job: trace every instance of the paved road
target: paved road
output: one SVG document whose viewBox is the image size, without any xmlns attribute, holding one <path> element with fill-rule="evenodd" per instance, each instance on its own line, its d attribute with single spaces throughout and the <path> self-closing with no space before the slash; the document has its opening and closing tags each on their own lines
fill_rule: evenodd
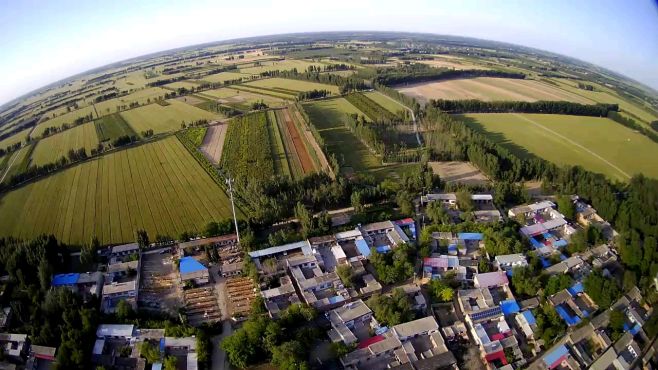
<svg viewBox="0 0 658 370">
<path fill-rule="evenodd" d="M 212 370 L 227 370 L 231 369 L 227 359 L 226 353 L 221 349 L 219 345 L 221 341 L 232 333 L 232 326 L 229 320 L 224 320 L 223 325 L 223 330 L 222 334 L 216 336 L 211 339 L 212 347 Z"/>
</svg>

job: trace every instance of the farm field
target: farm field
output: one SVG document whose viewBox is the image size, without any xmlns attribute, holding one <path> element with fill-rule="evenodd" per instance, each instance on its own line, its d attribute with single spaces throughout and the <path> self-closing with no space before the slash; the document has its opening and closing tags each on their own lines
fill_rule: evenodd
<svg viewBox="0 0 658 370">
<path fill-rule="evenodd" d="M 228 124 L 222 122 L 222 124 L 210 126 L 208 127 L 200 149 L 211 162 L 216 165 L 220 164 L 223 146 L 225 140 Z"/>
<path fill-rule="evenodd" d="M 94 104 L 96 111 L 99 116 L 103 116 L 117 111 L 117 107 L 120 106 L 124 110 L 129 108 L 130 104 L 136 102 L 142 105 L 152 102 L 158 99 L 164 98 L 164 96 L 168 91 L 159 87 L 153 87 L 136 91 L 128 95 Z"/>
<path fill-rule="evenodd" d="M 377 91 L 371 91 L 363 93 L 364 95 L 390 112 L 396 114 L 401 111 L 405 110 L 404 106 L 398 103 L 392 99 L 385 95 Z"/>
<path fill-rule="evenodd" d="M 428 166 L 432 169 L 434 174 L 438 174 L 442 180 L 448 183 L 454 183 L 470 185 L 485 185 L 490 182 L 482 172 L 469 162 L 447 161 L 441 162 L 428 162 Z"/>
<path fill-rule="evenodd" d="M 561 88 L 598 103 L 605 103 L 618 104 L 621 110 L 625 111 L 637 117 L 646 122 L 650 122 L 657 119 L 658 117 L 652 114 L 636 104 L 628 101 L 619 96 L 611 90 L 595 84 L 597 91 L 590 91 L 577 88 L 577 81 L 573 81 L 561 79 L 553 79 L 551 80 L 559 84 Z M 593 84 L 589 82 L 584 82 L 588 84 Z"/>
<path fill-rule="evenodd" d="M 17 143 L 22 142 L 27 138 L 31 128 L 27 128 L 27 129 L 20 131 L 19 132 L 0 141 L 0 148 L 5 148 L 9 146 L 11 146 Z"/>
<path fill-rule="evenodd" d="M 41 121 L 34 129 L 30 135 L 33 138 L 37 138 L 41 137 L 45 130 L 49 127 L 60 127 L 64 124 L 72 125 L 75 120 L 79 118 L 84 117 L 91 115 L 93 119 L 98 117 L 93 107 L 91 106 L 87 106 L 81 108 L 50 119 L 45 121 Z"/>
<path fill-rule="evenodd" d="M 222 104 L 228 105 L 241 110 L 250 111 L 253 103 L 262 101 L 270 107 L 276 107 L 284 105 L 286 101 L 280 98 L 268 95 L 264 95 L 247 91 L 242 91 L 230 88 L 222 88 L 220 89 L 203 91 L 197 95 L 216 101 Z"/>
<path fill-rule="evenodd" d="M 133 242 L 135 229 L 143 228 L 153 237 L 160 235 L 178 236 L 182 232 L 202 229 L 210 220 L 223 220 L 231 215 L 229 200 L 226 196 L 174 136 L 156 142 L 109 154 L 62 171 L 3 195 L 0 199 L 0 235 L 9 235 L 28 238 L 42 233 L 53 234 L 60 240 L 67 243 L 86 243 L 95 235 L 103 244 Z"/>
<path fill-rule="evenodd" d="M 658 157 L 658 145 L 645 136 L 606 118 L 575 116 L 531 114 L 467 114 L 462 116 L 468 125 L 491 136 L 495 140 L 510 148 L 514 152 L 522 156 L 535 155 L 560 165 L 580 165 L 594 172 L 602 173 L 613 179 L 627 181 L 633 174 L 642 173 L 650 177 L 658 178 L 658 167 L 653 159 Z"/>
<path fill-rule="evenodd" d="M 293 91 L 284 91 L 246 85 L 233 85 L 232 87 L 234 90 L 247 92 L 283 99 L 289 100 L 295 98 L 298 92 Z"/>
<path fill-rule="evenodd" d="M 185 80 L 181 81 L 177 81 L 163 86 L 166 88 L 170 88 L 168 89 L 176 90 L 182 88 L 189 89 L 187 90 L 194 88 L 196 89 L 199 85 L 200 84 L 196 82 L 191 80 Z"/>
<path fill-rule="evenodd" d="M 31 164 L 39 166 L 57 161 L 61 156 L 67 156 L 68 150 L 76 150 L 84 147 L 89 156 L 93 148 L 96 148 L 99 142 L 94 123 L 89 122 L 47 137 L 38 141 L 31 157 Z"/>
<path fill-rule="evenodd" d="M 255 74 L 259 74 L 265 72 L 280 70 L 280 71 L 297 69 L 300 73 L 306 71 L 309 66 L 323 66 L 323 63 L 315 63 L 302 60 L 286 59 L 288 60 L 276 61 L 261 61 L 260 64 L 262 65 L 246 68 L 241 68 L 240 71 L 242 73 Z"/>
<path fill-rule="evenodd" d="M 133 129 L 135 132 L 140 133 L 151 128 L 155 134 L 180 129 L 182 122 L 191 123 L 189 122 L 205 119 L 210 121 L 217 118 L 217 116 L 206 111 L 192 106 L 176 100 L 168 100 L 169 105 L 165 106 L 157 104 L 152 104 L 119 113 Z"/>
<path fill-rule="evenodd" d="M 476 64 L 460 58 L 454 57 L 438 56 L 434 56 L 435 60 L 422 60 L 417 62 L 428 65 L 433 67 L 440 68 L 447 68 L 460 70 L 469 69 L 480 69 L 484 70 L 491 69 L 484 66 Z"/>
<path fill-rule="evenodd" d="M 303 104 L 308 114 L 312 124 L 316 127 L 326 144 L 330 153 L 334 154 L 342 164 L 341 170 L 349 174 L 356 172 L 360 172 L 381 169 L 383 166 L 380 159 L 370 152 L 368 148 L 345 126 L 345 115 L 354 113 L 362 115 L 362 113 L 352 105 L 344 98 L 338 98 Z"/>
<path fill-rule="evenodd" d="M 293 92 L 293 93 L 306 91 L 315 90 L 325 90 L 329 91 L 333 94 L 338 94 L 339 90 L 338 86 L 319 83 L 299 80 L 279 78 L 268 78 L 264 79 L 248 82 L 243 85 L 266 88 L 285 92 Z"/>
<path fill-rule="evenodd" d="M 104 116 L 98 119 L 93 122 L 99 141 L 111 141 L 121 136 L 125 136 L 126 135 L 131 136 L 136 134 L 118 112 L 113 114 Z"/>
<path fill-rule="evenodd" d="M 251 77 L 251 74 L 248 74 L 236 72 L 222 72 L 220 73 L 214 74 L 202 77 L 199 81 L 203 81 L 211 83 L 224 83 L 225 81 L 229 81 L 239 79 L 247 79 Z"/>
<path fill-rule="evenodd" d="M 23 147 L 14 153 L 10 154 L 11 158 L 6 163 L 7 168 L 2 171 L 2 176 L 0 176 L 3 182 L 7 181 L 14 175 L 25 171 L 28 166 L 30 162 L 30 157 L 35 144 L 33 143 Z"/>
<path fill-rule="evenodd" d="M 363 94 L 358 92 L 346 95 L 345 99 L 365 115 L 366 118 L 370 121 L 388 122 L 392 121 L 396 118 L 395 115 L 380 105 Z"/>
<path fill-rule="evenodd" d="M 446 99 L 450 100 L 473 99 L 488 101 L 506 100 L 523 101 L 549 100 L 554 101 L 570 101 L 583 104 L 593 104 L 593 101 L 582 96 L 561 89 L 551 85 L 533 80 L 529 80 L 483 77 L 468 79 L 461 79 L 433 82 L 426 82 L 397 87 L 397 90 L 406 95 L 416 98 L 422 102 L 426 102 L 430 99 Z"/>
<path fill-rule="evenodd" d="M 268 119 L 268 133 L 270 138 L 270 142 L 275 172 L 288 178 L 293 178 L 291 164 L 286 153 L 286 148 L 285 148 L 281 131 L 277 117 L 277 113 L 273 110 L 267 111 Z"/>
<path fill-rule="evenodd" d="M 275 110 L 276 123 L 284 145 L 287 161 L 290 165 L 293 178 L 300 178 L 307 174 L 314 172 L 316 169 L 307 147 L 302 133 L 300 133 L 298 128 L 291 113 L 288 109 Z"/>
</svg>

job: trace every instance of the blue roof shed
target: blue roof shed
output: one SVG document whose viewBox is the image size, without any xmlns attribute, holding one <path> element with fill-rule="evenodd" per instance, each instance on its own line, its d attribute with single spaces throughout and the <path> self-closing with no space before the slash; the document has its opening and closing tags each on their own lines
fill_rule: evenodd
<svg viewBox="0 0 658 370">
<path fill-rule="evenodd" d="M 369 257 L 370 255 L 370 249 L 367 243 L 364 239 L 356 239 L 355 243 L 359 253 L 365 257 Z"/>
<path fill-rule="evenodd" d="M 179 268 L 181 274 L 186 274 L 204 270 L 208 270 L 205 266 L 192 257 L 188 256 L 181 258 Z"/>
<path fill-rule="evenodd" d="M 481 233 L 458 233 L 458 238 L 462 240 L 483 240 L 483 234 Z"/>
<path fill-rule="evenodd" d="M 521 312 L 521 313 L 524 317 L 528 323 L 528 324 L 532 325 L 536 324 L 536 319 L 530 310 L 528 310 Z"/>
</svg>

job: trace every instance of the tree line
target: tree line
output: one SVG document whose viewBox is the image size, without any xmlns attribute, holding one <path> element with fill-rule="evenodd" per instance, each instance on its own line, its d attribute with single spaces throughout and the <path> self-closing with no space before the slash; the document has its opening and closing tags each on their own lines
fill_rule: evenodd
<svg viewBox="0 0 658 370">
<path fill-rule="evenodd" d="M 392 85 L 432 81 L 436 81 L 461 78 L 490 77 L 504 78 L 525 79 L 526 75 L 521 73 L 501 71 L 497 70 L 455 70 L 443 68 L 435 68 L 422 64 L 411 64 L 393 68 L 389 68 L 377 69 L 373 82 L 377 84 L 388 86 Z"/>
<path fill-rule="evenodd" d="M 585 116 L 606 117 L 611 112 L 618 112 L 619 109 L 618 104 L 601 104 L 587 105 L 564 101 L 538 101 L 534 102 L 516 101 L 484 101 L 472 99 L 470 100 L 445 100 L 441 99 L 435 100 L 433 99 L 429 101 L 430 105 L 445 112 L 454 113 L 532 113 L 555 114 L 576 115 Z"/>
</svg>

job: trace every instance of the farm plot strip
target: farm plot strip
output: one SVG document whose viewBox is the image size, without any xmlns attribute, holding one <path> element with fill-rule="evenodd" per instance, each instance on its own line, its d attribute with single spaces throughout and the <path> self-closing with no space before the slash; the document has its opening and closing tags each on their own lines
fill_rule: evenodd
<svg viewBox="0 0 658 370">
<path fill-rule="evenodd" d="M 314 171 L 313 163 L 304 144 L 303 140 L 292 118 L 288 109 L 284 109 L 282 113 L 284 118 L 286 127 L 292 139 L 294 145 L 294 149 L 295 153 L 301 164 L 304 175 L 310 173 Z"/>
<path fill-rule="evenodd" d="M 276 173 L 282 174 L 292 179 L 292 176 L 290 166 L 286 157 L 285 149 L 279 128 L 278 120 L 274 111 L 268 111 L 268 130 L 271 140 L 270 139 L 272 154 L 274 161 L 275 169 Z"/>
</svg>

